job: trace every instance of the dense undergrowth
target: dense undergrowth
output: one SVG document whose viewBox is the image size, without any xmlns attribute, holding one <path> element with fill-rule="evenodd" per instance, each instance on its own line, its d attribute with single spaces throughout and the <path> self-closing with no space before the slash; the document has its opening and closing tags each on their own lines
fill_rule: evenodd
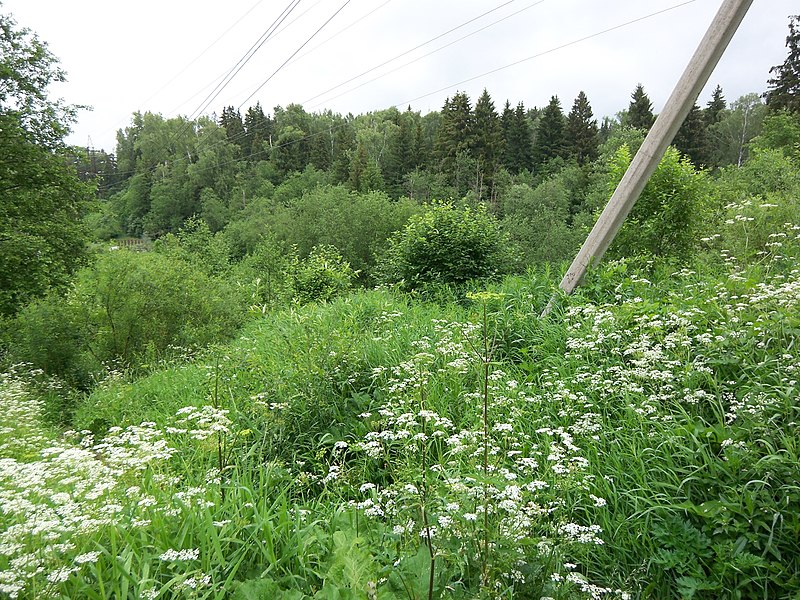
<svg viewBox="0 0 800 600">
<path fill-rule="evenodd" d="M 0 536 L 0 592 L 11 597 L 129 598 L 368 598 L 489 597 L 794 598 L 800 589 L 800 462 L 797 433 L 800 314 L 800 271 L 779 254 L 752 268 L 730 265 L 725 273 L 682 271 L 647 274 L 621 261 L 594 275 L 580 296 L 563 300 L 550 317 L 538 318 L 555 284 L 545 273 L 512 278 L 487 290 L 443 304 L 419 302 L 389 291 L 360 292 L 327 304 L 297 307 L 249 323 L 237 340 L 189 360 L 174 360 L 141 379 L 114 372 L 77 407 L 73 431 L 62 434 L 42 420 L 53 382 L 19 366 L 0 382 L 2 532 Z"/>
</svg>

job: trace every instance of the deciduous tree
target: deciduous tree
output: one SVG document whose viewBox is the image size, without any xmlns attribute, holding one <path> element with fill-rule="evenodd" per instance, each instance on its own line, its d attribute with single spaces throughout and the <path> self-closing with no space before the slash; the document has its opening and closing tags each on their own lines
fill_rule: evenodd
<svg viewBox="0 0 800 600">
<path fill-rule="evenodd" d="M 0 199 L 0 315 L 13 314 L 26 302 L 45 293 L 49 288 L 65 284 L 73 272 L 84 263 L 86 235 L 80 221 L 83 204 L 92 197 L 92 187 L 79 181 L 74 171 L 68 165 L 63 139 L 75 114 L 75 108 L 50 99 L 48 95 L 49 84 L 66 79 L 56 59 L 29 29 L 19 29 L 11 16 L 0 15 Z"/>
</svg>

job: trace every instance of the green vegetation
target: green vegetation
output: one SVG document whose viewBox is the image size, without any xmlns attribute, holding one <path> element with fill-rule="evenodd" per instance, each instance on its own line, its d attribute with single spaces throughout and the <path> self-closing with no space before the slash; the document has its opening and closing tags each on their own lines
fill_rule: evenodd
<svg viewBox="0 0 800 600">
<path fill-rule="evenodd" d="M 557 289 L 556 283 L 653 122 L 650 102 L 640 85 L 626 114 L 597 128 L 587 96 L 581 92 L 566 117 L 556 96 L 542 111 L 508 103 L 499 115 L 487 90 L 474 104 L 460 92 L 430 115 L 390 110 L 364 115 L 307 114 L 302 107 L 224 109 L 219 123 L 139 113 L 118 137 L 117 155 L 91 156 L 60 146 L 70 111 L 46 100 L 45 88 L 54 60 L 35 38 L 4 16 L 1 67 L 15 84 L 0 91 L 0 185 L 10 200 L 1 210 L 0 381 L 0 598 L 427 600 L 438 598 L 796 599 L 800 593 L 800 404 L 800 117 L 785 66 L 777 71 L 768 105 L 754 94 L 727 105 L 719 87 L 705 109 L 695 107 L 602 264 L 594 268 L 574 297 L 557 297 L 548 317 L 538 317 Z M 17 266 L 32 248 L 42 252 L 27 271 Z"/>
</svg>

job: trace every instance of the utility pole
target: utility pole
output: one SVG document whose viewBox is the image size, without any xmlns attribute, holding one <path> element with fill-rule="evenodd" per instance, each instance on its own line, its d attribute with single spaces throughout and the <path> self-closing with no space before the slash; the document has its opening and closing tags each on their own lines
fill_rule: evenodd
<svg viewBox="0 0 800 600">
<path fill-rule="evenodd" d="M 724 0 L 722 5 L 679 81 L 618 186 L 561 282 L 559 287 L 569 295 L 579 284 L 590 264 L 598 262 L 610 245 L 644 188 L 692 107 L 751 5 L 753 0 Z M 555 296 L 544 310 L 543 316 L 550 312 Z"/>
</svg>

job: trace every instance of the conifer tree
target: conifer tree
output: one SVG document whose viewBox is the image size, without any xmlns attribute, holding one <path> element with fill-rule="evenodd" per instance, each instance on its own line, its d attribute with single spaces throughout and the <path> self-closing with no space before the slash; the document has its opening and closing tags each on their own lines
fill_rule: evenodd
<svg viewBox="0 0 800 600">
<path fill-rule="evenodd" d="M 604 143 L 610 138 L 612 130 L 617 123 L 611 117 L 605 116 L 602 120 L 598 135 L 600 144 Z"/>
<path fill-rule="evenodd" d="M 786 46 L 790 52 L 782 65 L 776 66 L 769 70 L 776 76 L 768 80 L 769 88 L 765 96 L 767 105 L 771 111 L 786 110 L 793 113 L 800 113 L 800 15 L 790 16 L 789 29 L 789 34 L 786 39 Z"/>
<path fill-rule="evenodd" d="M 690 159 L 696 166 L 700 166 L 708 164 L 706 157 L 707 144 L 706 137 L 706 125 L 704 119 L 704 113 L 696 103 L 690 111 L 673 140 L 673 144 L 682 154 Z"/>
<path fill-rule="evenodd" d="M 474 119 L 469 98 L 466 93 L 458 92 L 450 99 L 446 99 L 441 115 L 441 121 L 436 140 L 435 151 L 440 171 L 446 174 L 453 174 L 456 164 L 456 159 L 459 154 L 467 153 L 471 151 L 474 133 Z"/>
<path fill-rule="evenodd" d="M 509 155 L 509 149 L 510 133 L 513 127 L 514 117 L 514 110 L 511 106 L 509 100 L 506 100 L 502 114 L 500 116 L 500 122 L 503 139 L 503 144 L 501 162 L 506 169 L 510 170 L 507 158 Z"/>
<path fill-rule="evenodd" d="M 560 101 L 557 96 L 552 96 L 548 105 L 543 111 L 538 125 L 536 138 L 533 147 L 533 163 L 536 168 L 557 157 L 564 157 L 566 153 L 565 132 L 565 118 L 562 111 Z"/>
<path fill-rule="evenodd" d="M 567 118 L 566 131 L 566 138 L 567 154 L 575 158 L 581 166 L 597 158 L 599 141 L 597 121 L 593 119 L 593 111 L 585 93 L 580 91 Z"/>
<path fill-rule="evenodd" d="M 228 141 L 239 147 L 243 153 L 247 153 L 246 145 L 245 132 L 244 126 L 241 115 L 232 105 L 224 108 L 218 124 L 225 129 L 226 134 Z"/>
<path fill-rule="evenodd" d="M 269 155 L 264 151 L 263 144 L 271 142 L 272 128 L 272 124 L 271 120 L 264 112 L 259 102 L 256 105 L 249 107 L 246 113 L 243 124 L 245 133 L 245 155 L 256 160 L 262 160 L 267 159 Z"/>
<path fill-rule="evenodd" d="M 642 85 L 638 84 L 632 94 L 630 103 L 628 108 L 626 125 L 640 129 L 649 130 L 655 119 L 652 109 L 652 104 Z"/>
<path fill-rule="evenodd" d="M 478 162 L 479 167 L 488 181 L 490 183 L 499 165 L 500 158 L 502 154 L 503 136 L 503 129 L 488 91 L 484 89 L 483 93 L 475 104 L 474 115 L 475 130 L 472 147 L 473 155 Z"/>
<path fill-rule="evenodd" d="M 513 111 L 507 101 L 501 120 L 501 124 L 504 134 L 504 145 L 503 164 L 510 173 L 517 174 L 523 170 L 532 168 L 532 135 L 530 126 L 523 103 L 521 101 Z"/>
<path fill-rule="evenodd" d="M 707 127 L 721 121 L 723 111 L 727 108 L 727 103 L 723 95 L 723 90 L 718 84 L 712 94 L 711 100 L 707 104 L 704 110 L 704 120 Z"/>
<path fill-rule="evenodd" d="M 417 125 L 415 115 L 409 106 L 404 114 L 400 115 L 398 119 L 399 130 L 396 139 L 396 151 L 398 167 L 400 171 L 403 175 L 413 170 L 417 165 L 416 138 L 416 133 Z"/>
</svg>

